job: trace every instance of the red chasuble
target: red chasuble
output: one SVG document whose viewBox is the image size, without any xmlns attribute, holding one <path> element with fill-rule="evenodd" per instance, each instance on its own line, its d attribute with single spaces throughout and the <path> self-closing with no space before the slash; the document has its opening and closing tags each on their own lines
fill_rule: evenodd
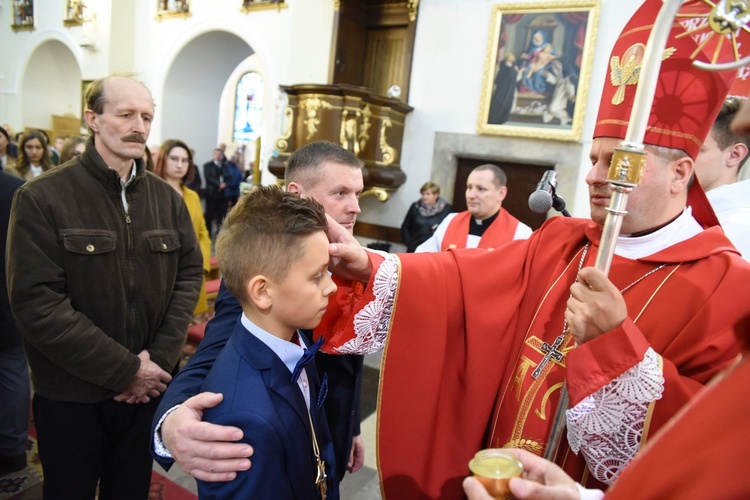
<svg viewBox="0 0 750 500">
<path fill-rule="evenodd" d="M 544 454 L 563 379 L 568 383 L 571 408 L 641 362 L 650 346 L 657 354 L 664 379 L 662 397 L 649 406 L 643 429 L 632 429 L 632 450 L 652 436 L 704 383 L 735 360 L 738 352 L 734 331 L 750 328 L 743 291 L 750 280 L 750 270 L 718 228 L 709 229 L 688 240 L 643 259 L 632 260 L 614 256 L 609 279 L 621 290 L 662 264 L 666 265 L 623 292 L 630 313 L 622 326 L 574 349 L 569 338 L 560 348 L 565 355 L 559 360 L 549 359 L 536 379 L 532 377 L 552 346 L 563 329 L 563 313 L 586 243 L 592 242 L 583 266 L 593 265 L 602 228 L 594 223 L 582 219 L 552 218 L 526 240 L 514 240 L 494 252 L 471 250 L 401 255 L 396 265 L 373 254 L 374 273 L 364 292 L 351 293 L 342 282 L 337 299 L 338 323 L 328 314 L 319 330 L 328 337 L 327 348 L 369 344 L 381 329 L 388 332 L 382 365 L 378 407 L 378 469 L 386 498 L 464 498 L 461 481 L 469 473 L 467 463 L 478 450 L 491 446 L 516 446 Z M 558 455 L 558 462 L 576 479 L 593 486 L 583 458 L 565 449 Z M 392 317 L 381 313 L 389 307 L 372 299 L 387 286 L 396 286 Z M 377 268 L 398 265 L 398 282 L 384 283 Z"/>
<path fill-rule="evenodd" d="M 477 248 L 493 249 L 505 243 L 514 239 L 515 234 L 519 221 L 505 210 L 500 209 L 497 217 L 484 232 Z M 453 248 L 466 248 L 466 244 L 469 233 L 470 225 L 470 220 L 472 216 L 470 212 L 465 211 L 457 214 L 450 222 L 441 243 L 441 251 L 445 251 Z"/>
</svg>

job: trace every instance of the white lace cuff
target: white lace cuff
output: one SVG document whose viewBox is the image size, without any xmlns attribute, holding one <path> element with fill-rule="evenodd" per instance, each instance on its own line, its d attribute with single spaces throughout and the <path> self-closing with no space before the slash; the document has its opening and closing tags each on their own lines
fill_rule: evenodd
<svg viewBox="0 0 750 500">
<path fill-rule="evenodd" d="M 664 386 L 664 377 L 659 365 L 659 355 L 650 347 L 646 352 L 643 360 L 594 393 L 588 396 L 577 405 L 566 412 L 568 431 L 568 439 L 571 449 L 576 453 L 582 451 L 594 478 L 606 484 L 611 484 L 638 451 L 649 405 L 662 397 Z"/>
<path fill-rule="evenodd" d="M 354 316 L 354 329 L 355 337 L 334 350 L 341 354 L 364 354 L 376 352 L 383 349 L 392 314 L 398 282 L 399 261 L 395 255 L 377 252 L 385 258 L 375 274 L 372 291 L 374 299 L 370 302 Z"/>
<path fill-rule="evenodd" d="M 171 408 L 165 412 L 159 420 L 155 428 L 153 438 L 154 450 L 155 454 L 162 458 L 173 459 L 172 455 L 169 451 L 165 446 L 161 437 L 161 428 L 162 424 L 166 417 L 179 407 L 181 405 L 176 405 Z"/>
</svg>

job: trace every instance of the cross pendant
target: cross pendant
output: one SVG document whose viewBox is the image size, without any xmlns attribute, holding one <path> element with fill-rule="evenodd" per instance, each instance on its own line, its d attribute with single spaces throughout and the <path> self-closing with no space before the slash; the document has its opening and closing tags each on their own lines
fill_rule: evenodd
<svg viewBox="0 0 750 500">
<path fill-rule="evenodd" d="M 561 346 L 566 335 L 562 334 L 557 337 L 552 345 L 545 342 L 541 345 L 541 350 L 545 353 L 544 357 L 536 368 L 532 373 L 532 378 L 537 380 L 544 368 L 551 359 L 560 362 L 564 356 L 562 352 L 558 350 Z"/>
<path fill-rule="evenodd" d="M 326 496 L 327 489 L 327 485 L 326 478 L 327 480 L 327 475 L 325 471 L 325 462 L 319 458 L 316 458 L 317 464 L 317 475 L 315 485 L 320 490 L 322 499 L 325 500 Z"/>
</svg>

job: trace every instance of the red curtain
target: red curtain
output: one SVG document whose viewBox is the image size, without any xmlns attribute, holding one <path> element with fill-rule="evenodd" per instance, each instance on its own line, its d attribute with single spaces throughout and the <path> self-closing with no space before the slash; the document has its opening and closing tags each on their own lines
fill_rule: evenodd
<svg viewBox="0 0 750 500">
<path fill-rule="evenodd" d="M 507 44 L 507 35 L 505 29 L 505 24 L 514 24 L 521 20 L 524 14 L 503 14 L 502 17 L 501 24 L 500 37 L 498 47 L 498 53 L 499 55 L 499 50 Z"/>
<path fill-rule="evenodd" d="M 582 52 L 585 40 L 585 31 L 588 14 L 587 12 L 568 12 L 560 14 L 565 21 L 572 25 L 577 26 L 577 29 L 575 37 L 575 45 L 577 50 L 575 59 L 576 65 L 580 68 L 582 61 Z"/>
</svg>

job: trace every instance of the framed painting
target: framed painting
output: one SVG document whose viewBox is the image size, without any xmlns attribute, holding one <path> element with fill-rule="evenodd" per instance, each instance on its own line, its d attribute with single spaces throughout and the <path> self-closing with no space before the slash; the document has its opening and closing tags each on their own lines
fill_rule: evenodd
<svg viewBox="0 0 750 500">
<path fill-rule="evenodd" d="M 241 10 L 242 12 L 247 13 L 253 10 L 274 9 L 280 10 L 288 7 L 285 0 L 243 0 Z"/>
<path fill-rule="evenodd" d="M 593 57 L 596 29 L 598 25 L 600 5 L 598 0 L 494 5 L 487 51 L 479 111 L 478 132 L 482 134 L 514 136 L 576 141 L 580 139 Z"/>
<path fill-rule="evenodd" d="M 157 0 L 157 10 L 155 18 L 161 20 L 166 18 L 183 17 L 190 17 L 191 15 L 190 11 L 189 0 Z"/>
<path fill-rule="evenodd" d="M 13 15 L 11 28 L 15 31 L 28 30 L 34 30 L 34 4 L 33 0 L 10 0 Z"/>
<path fill-rule="evenodd" d="M 93 80 L 82 80 L 81 85 L 81 105 L 80 110 L 81 124 L 82 128 L 86 128 L 87 126 L 84 114 L 84 110 L 86 109 L 86 95 L 87 91 Z"/>
</svg>

